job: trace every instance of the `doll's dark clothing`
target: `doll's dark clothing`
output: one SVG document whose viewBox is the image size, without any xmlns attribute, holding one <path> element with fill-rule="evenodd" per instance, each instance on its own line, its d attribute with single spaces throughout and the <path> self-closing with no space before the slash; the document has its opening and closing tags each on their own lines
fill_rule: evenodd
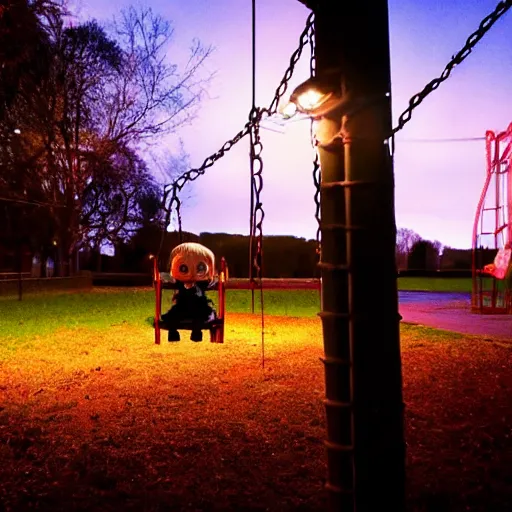
<svg viewBox="0 0 512 512">
<path fill-rule="evenodd" d="M 192 287 L 186 288 L 183 282 L 176 280 L 177 290 L 174 297 L 175 303 L 168 312 L 161 316 L 162 321 L 167 325 L 169 333 L 169 341 L 179 341 L 179 335 L 177 331 L 180 327 L 180 323 L 184 321 L 190 321 L 192 324 L 191 340 L 195 341 L 201 341 L 202 337 L 201 328 L 203 324 L 216 318 L 216 313 L 212 306 L 212 301 L 206 297 L 206 291 L 211 288 L 215 284 L 207 281 L 196 282 Z"/>
</svg>

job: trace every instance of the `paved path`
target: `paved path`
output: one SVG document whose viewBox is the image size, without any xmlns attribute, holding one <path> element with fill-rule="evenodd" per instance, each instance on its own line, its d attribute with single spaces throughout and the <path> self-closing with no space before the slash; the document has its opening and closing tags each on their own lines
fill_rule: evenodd
<svg viewBox="0 0 512 512">
<path fill-rule="evenodd" d="M 402 322 L 419 324 L 460 333 L 512 341 L 512 315 L 483 315 L 471 313 L 470 306 L 470 294 L 415 292 L 399 292 L 399 310 L 403 318 Z"/>
</svg>

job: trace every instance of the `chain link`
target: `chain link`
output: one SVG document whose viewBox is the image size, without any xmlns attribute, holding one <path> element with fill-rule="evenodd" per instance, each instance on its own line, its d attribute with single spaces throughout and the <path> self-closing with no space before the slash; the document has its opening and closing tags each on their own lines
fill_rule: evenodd
<svg viewBox="0 0 512 512">
<path fill-rule="evenodd" d="M 265 109 L 265 113 L 270 116 L 277 113 L 279 103 L 281 99 L 287 91 L 289 82 L 294 72 L 295 66 L 300 58 L 305 47 L 309 41 L 312 32 L 311 31 L 313 27 L 314 17 L 314 12 L 311 12 L 306 21 L 306 25 L 300 36 L 298 47 L 291 56 L 289 66 L 284 74 L 280 83 L 275 92 L 274 98 L 267 109 Z"/>
<path fill-rule="evenodd" d="M 176 188 L 177 192 L 181 192 L 186 183 L 191 181 L 195 181 L 198 177 L 202 176 L 209 167 L 213 166 L 215 162 L 221 158 L 237 144 L 241 140 L 247 135 L 249 134 L 251 125 L 252 125 L 253 121 L 248 121 L 240 131 L 231 139 L 224 143 L 224 145 L 215 153 L 206 158 L 200 167 L 195 169 L 191 169 L 184 173 L 171 184 L 165 186 L 165 189 L 172 189 Z"/>
<path fill-rule="evenodd" d="M 299 46 L 291 56 L 289 65 L 276 91 L 273 99 L 269 107 L 264 109 L 252 109 L 249 116 L 249 120 L 244 126 L 233 138 L 229 140 L 215 153 L 206 158 L 200 167 L 187 171 L 177 178 L 173 183 L 165 185 L 162 203 L 162 207 L 166 214 L 166 222 L 169 226 L 173 206 L 177 212 L 180 241 L 182 237 L 182 231 L 179 194 L 187 183 L 194 181 L 199 177 L 205 174 L 206 170 L 229 151 L 241 140 L 252 132 L 257 134 L 256 146 L 262 149 L 259 133 L 259 123 L 264 115 L 270 116 L 276 113 L 279 102 L 287 90 L 289 81 L 293 75 L 296 64 L 300 58 L 304 48 L 309 41 L 313 28 L 314 12 L 307 17 L 306 26 L 300 37 Z M 260 218 L 254 221 L 254 226 L 259 229 L 264 216 L 261 204 L 257 199 L 255 206 L 255 214 L 257 211 Z M 256 178 L 261 192 L 262 185 L 261 170 Z M 262 158 L 258 155 L 256 162 L 260 162 L 262 170 Z"/>
<path fill-rule="evenodd" d="M 409 106 L 400 116 L 397 125 L 392 131 L 392 136 L 402 129 L 412 116 L 412 112 L 428 95 L 439 87 L 441 83 L 448 79 L 454 67 L 463 62 L 469 55 L 474 47 L 494 24 L 512 5 L 512 0 L 502 0 L 496 7 L 494 11 L 482 20 L 477 30 L 469 36 L 463 48 L 456 54 L 452 58 L 439 77 L 434 79 L 426 85 L 422 91 L 412 97 L 409 101 Z"/>
<path fill-rule="evenodd" d="M 262 229 L 264 216 L 264 212 L 261 198 L 261 194 L 263 187 L 263 161 L 261 155 L 263 148 L 259 131 L 259 122 L 255 122 L 252 126 L 250 134 L 251 146 L 250 154 L 251 162 L 251 178 L 255 201 L 254 202 L 252 234 L 256 237 L 256 251 L 253 263 L 257 277 L 261 282 L 262 274 L 262 264 L 263 234 Z M 258 114 L 254 117 L 259 120 L 261 111 L 254 109 Z"/>
<path fill-rule="evenodd" d="M 261 198 L 261 194 L 263 187 L 263 161 L 261 156 L 263 148 L 260 135 L 260 122 L 262 113 L 261 109 L 253 108 L 249 117 L 255 121 L 251 126 L 250 135 L 250 156 L 251 178 L 251 191 L 254 195 L 254 203 L 251 215 L 252 222 L 250 235 L 251 253 L 255 254 L 250 271 L 251 286 L 253 281 L 253 269 L 256 270 L 256 275 L 259 282 L 260 292 L 261 322 L 262 367 L 264 368 L 265 362 L 265 348 L 264 339 L 265 335 L 264 326 L 264 302 L 262 272 L 263 262 L 263 227 L 264 212 Z M 256 238 L 256 251 L 252 251 L 252 245 Z"/>
<path fill-rule="evenodd" d="M 165 185 L 162 206 L 166 213 L 165 220 L 169 226 L 172 208 L 176 208 L 179 233 L 182 241 L 181 203 L 179 195 L 186 183 L 194 181 L 200 176 L 218 160 L 235 145 L 247 135 L 251 134 L 251 140 L 254 163 L 258 169 L 254 173 L 251 180 L 258 199 L 255 201 L 253 227 L 259 231 L 258 238 L 258 245 L 259 249 L 256 254 L 256 259 L 261 258 L 263 209 L 259 196 L 263 185 L 262 174 L 263 163 L 260 155 L 262 148 L 259 132 L 259 124 L 264 114 L 270 116 L 277 113 L 279 103 L 287 90 L 289 82 L 305 47 L 309 43 L 311 51 L 310 66 L 310 74 L 314 76 L 316 64 L 314 49 L 314 12 L 311 12 L 306 21 L 306 25 L 300 36 L 298 47 L 291 56 L 289 65 L 276 91 L 273 99 L 268 108 L 262 109 L 253 108 L 250 113 L 249 120 L 239 132 L 216 152 L 205 159 L 199 168 L 189 170 L 176 179 L 173 183 Z M 496 7 L 494 11 L 482 20 L 477 30 L 469 36 L 463 48 L 456 54 L 452 58 L 439 77 L 428 83 L 421 92 L 415 95 L 410 99 L 408 108 L 400 115 L 397 125 L 391 132 L 392 137 L 410 121 L 413 111 L 428 95 L 439 87 L 441 83 L 448 79 L 454 67 L 463 62 L 475 46 L 495 23 L 512 5 L 512 0 L 502 0 Z M 317 236 L 317 252 L 320 252 L 320 188 L 321 172 L 316 149 L 313 164 L 313 177 L 316 190 L 314 198 L 316 207 L 315 216 L 318 223 Z M 261 262 L 256 266 L 261 276 Z"/>
<path fill-rule="evenodd" d="M 315 189 L 314 199 L 315 205 L 315 218 L 317 222 L 316 241 L 316 246 L 317 264 L 320 260 L 321 256 L 321 205 L 320 201 L 321 191 L 321 171 L 317 146 L 317 142 L 314 133 L 314 122 L 312 118 L 310 126 L 310 137 L 314 153 L 313 160 L 313 170 L 312 172 Z M 316 73 L 315 37 L 314 23 L 312 22 L 310 26 L 309 36 L 310 54 L 310 76 L 314 77 Z"/>
<path fill-rule="evenodd" d="M 244 126 L 233 138 L 224 143 L 222 147 L 215 153 L 206 158 L 199 168 L 191 169 L 180 176 L 172 183 L 164 186 L 164 190 L 162 202 L 162 207 L 166 214 L 165 220 L 167 226 L 169 225 L 173 206 L 175 207 L 177 214 L 179 236 L 181 243 L 183 237 L 182 233 L 181 210 L 181 202 L 179 198 L 179 194 L 187 183 L 194 181 L 199 177 L 205 174 L 206 170 L 214 165 L 215 162 L 221 158 L 237 144 L 242 139 L 249 134 L 253 121 L 249 120 Z"/>
</svg>

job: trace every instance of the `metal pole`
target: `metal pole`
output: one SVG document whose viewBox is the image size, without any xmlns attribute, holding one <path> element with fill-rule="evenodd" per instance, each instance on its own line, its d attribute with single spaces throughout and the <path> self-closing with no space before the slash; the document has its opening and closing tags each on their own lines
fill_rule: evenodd
<svg viewBox="0 0 512 512">
<path fill-rule="evenodd" d="M 321 186 L 322 252 L 320 265 L 322 278 L 322 319 L 325 355 L 325 364 L 329 511 L 366 511 L 385 510 L 404 511 L 405 455 L 398 307 L 395 254 L 396 230 L 394 211 L 394 188 L 393 165 L 388 146 L 384 142 L 391 132 L 390 67 L 387 0 L 363 0 L 342 3 L 326 0 L 314 4 L 315 17 L 317 75 L 339 68 L 342 93 L 356 101 L 373 100 L 363 108 L 349 115 L 340 111 L 327 114 L 318 123 L 317 136 L 321 142 L 341 133 L 337 143 L 319 149 L 321 168 Z"/>
</svg>

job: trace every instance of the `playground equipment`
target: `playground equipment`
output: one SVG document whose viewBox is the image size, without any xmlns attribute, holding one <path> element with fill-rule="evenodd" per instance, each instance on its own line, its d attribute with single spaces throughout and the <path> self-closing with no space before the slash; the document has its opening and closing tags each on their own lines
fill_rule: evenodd
<svg viewBox="0 0 512 512">
<path fill-rule="evenodd" d="M 224 343 L 224 337 L 225 296 L 225 287 L 228 276 L 228 269 L 225 259 L 221 257 L 220 270 L 214 285 L 211 290 L 218 290 L 218 309 L 216 317 L 206 322 L 201 326 L 201 330 L 208 330 L 210 333 L 210 341 L 213 343 Z M 170 278 L 170 275 L 159 271 L 157 258 L 153 258 L 153 280 L 155 292 L 155 318 L 154 322 L 155 344 L 160 344 L 161 338 L 161 329 L 168 330 L 168 325 L 161 321 L 162 293 L 163 289 L 176 289 L 177 285 L 169 279 L 165 279 L 165 277 Z M 194 324 L 189 320 L 185 320 L 177 327 L 181 330 L 192 330 Z"/>
<path fill-rule="evenodd" d="M 505 131 L 498 133 L 486 131 L 486 149 L 487 175 L 476 213 L 473 232 L 473 263 L 472 312 L 484 314 L 512 314 L 512 126 L 512 122 Z"/>
</svg>

